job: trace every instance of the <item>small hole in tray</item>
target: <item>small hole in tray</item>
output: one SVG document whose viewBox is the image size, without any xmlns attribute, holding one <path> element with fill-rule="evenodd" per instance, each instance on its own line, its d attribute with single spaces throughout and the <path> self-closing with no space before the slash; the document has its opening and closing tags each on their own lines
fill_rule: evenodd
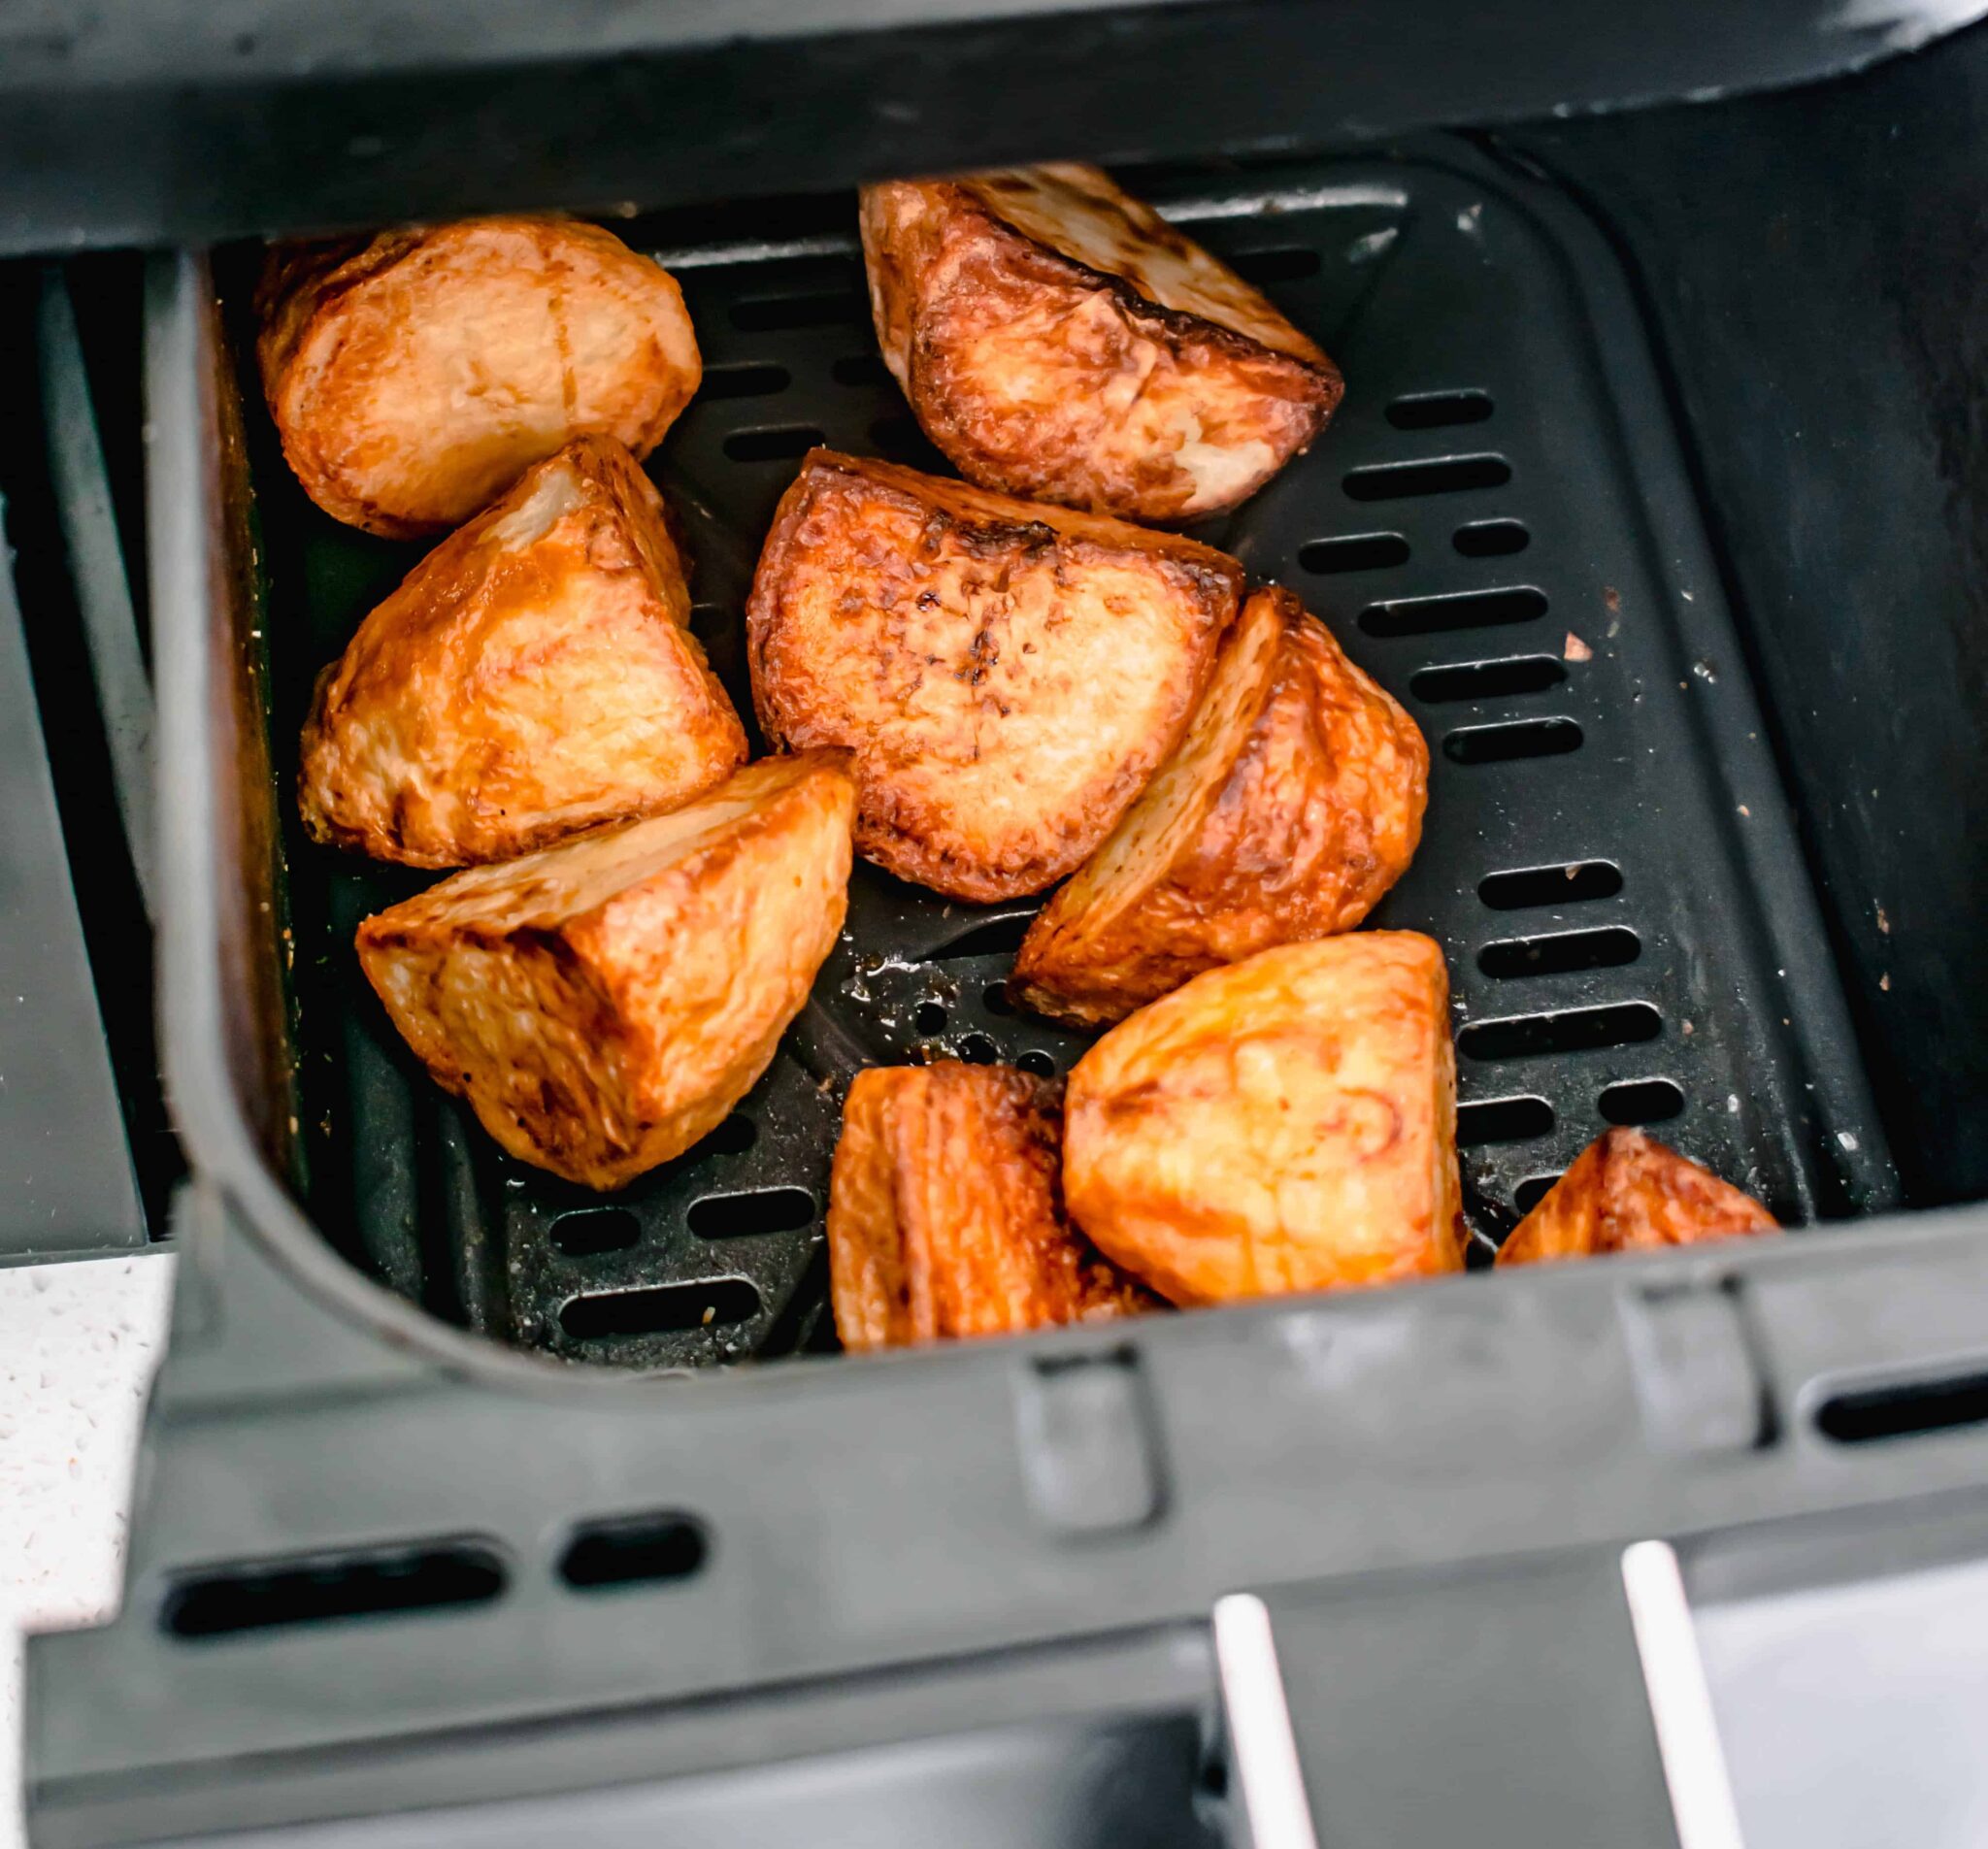
<svg viewBox="0 0 1988 1849">
<path fill-rule="evenodd" d="M 958 1055 L 963 1062 L 972 1065 L 990 1065 L 1000 1060 L 1000 1048 L 986 1034 L 967 1034 L 958 1043 Z"/>
<path fill-rule="evenodd" d="M 891 385 L 896 383 L 880 355 L 874 353 L 858 353 L 845 356 L 834 362 L 831 372 L 836 382 L 845 386 L 863 387 Z"/>
<path fill-rule="evenodd" d="M 1542 691 L 1566 681 L 1566 669 L 1558 658 L 1545 655 L 1531 655 L 1421 669 L 1410 678 L 1410 696 L 1426 704 L 1488 701 Z"/>
<path fill-rule="evenodd" d="M 938 1035 L 944 1031 L 949 1017 L 947 1007 L 935 1001 L 927 1001 L 917 1005 L 913 1012 L 912 1022 L 915 1033 L 927 1037 Z"/>
<path fill-rule="evenodd" d="M 198 1640 L 253 1631 L 489 1602 L 503 1594 L 509 1574 L 494 1545 L 471 1541 L 448 1541 L 381 1547 L 300 1560 L 253 1563 L 187 1575 L 171 1586 L 160 1612 L 161 1628 L 177 1637 Z"/>
<path fill-rule="evenodd" d="M 1398 430 L 1421 430 L 1476 423 L 1489 419 L 1493 411 L 1492 399 L 1481 390 L 1466 390 L 1413 394 L 1398 397 L 1388 405 L 1385 414 L 1388 422 Z"/>
<path fill-rule="evenodd" d="M 1610 927 L 1503 941 L 1485 945 L 1478 954 L 1478 968 L 1488 977 L 1508 979 L 1626 965 L 1635 961 L 1640 954 L 1640 941 L 1635 932 L 1625 927 Z"/>
<path fill-rule="evenodd" d="M 1457 764 L 1472 765 L 1566 754 L 1578 749 L 1584 737 L 1578 724 L 1570 718 L 1555 716 L 1459 729 L 1443 738 L 1443 754 Z"/>
<path fill-rule="evenodd" d="M 560 1311 L 560 1323 L 567 1336 L 578 1340 L 689 1331 L 704 1327 L 730 1328 L 758 1315 L 763 1302 L 751 1281 L 742 1278 L 725 1278 L 617 1292 L 581 1295 L 569 1301 Z"/>
<path fill-rule="evenodd" d="M 1226 258 L 1230 268 L 1246 281 L 1257 283 L 1296 281 L 1316 275 L 1321 267 L 1321 258 L 1315 249 L 1294 247 L 1281 247 L 1255 251 L 1237 253 Z"/>
<path fill-rule="evenodd" d="M 1661 1034 L 1662 1018 L 1656 1007 L 1645 1002 L 1632 1002 L 1473 1023 L 1458 1034 L 1458 1050 L 1469 1059 L 1486 1061 L 1562 1054 L 1640 1042 L 1656 1039 Z"/>
<path fill-rule="evenodd" d="M 1588 861 L 1496 873 L 1485 877 L 1478 886 L 1479 899 L 1489 908 L 1500 910 L 1548 907 L 1609 898 L 1621 892 L 1624 882 L 1619 869 L 1607 861 Z"/>
<path fill-rule="evenodd" d="M 1302 568 L 1317 575 L 1333 575 L 1395 567 L 1408 561 L 1410 549 L 1403 536 L 1391 532 L 1316 540 L 1302 546 L 1297 557 Z"/>
<path fill-rule="evenodd" d="M 1013 1064 L 1020 1070 L 1043 1078 L 1053 1078 L 1056 1074 L 1056 1063 L 1050 1055 L 1039 1049 L 1027 1049 L 1017 1055 Z"/>
<path fill-rule="evenodd" d="M 1598 1102 L 1601 1114 L 1609 1124 L 1619 1126 L 1641 1125 L 1668 1121 L 1681 1114 L 1685 1102 L 1681 1088 L 1667 1078 L 1620 1081 L 1605 1089 Z"/>
<path fill-rule="evenodd" d="M 812 1224 L 816 1212 L 813 1197 L 802 1188 L 781 1187 L 705 1197 L 691 1205 L 686 1219 L 691 1232 L 701 1238 L 717 1238 L 797 1231 Z"/>
<path fill-rule="evenodd" d="M 567 1256 L 587 1257 L 632 1248 L 639 1242 L 642 1231 L 640 1220 L 627 1207 L 602 1206 L 561 1213 L 550 1226 L 550 1239 L 555 1248 Z"/>
<path fill-rule="evenodd" d="M 1452 541 L 1455 550 L 1463 556 L 1476 558 L 1513 555 L 1526 549 L 1530 543 L 1530 532 L 1521 522 L 1511 519 L 1496 519 L 1465 524 L 1455 531 Z"/>
<path fill-rule="evenodd" d="M 1360 629 L 1374 637 L 1402 637 L 1524 622 L 1542 616 L 1549 607 L 1545 596 L 1535 587 L 1523 586 L 1395 600 L 1367 607 L 1358 617 Z"/>
<path fill-rule="evenodd" d="M 791 375 L 785 367 L 774 364 L 745 363 L 707 369 L 703 376 L 698 396 L 712 400 L 726 400 L 774 395 L 787 388 L 791 381 Z"/>
<path fill-rule="evenodd" d="M 1526 1178 L 1515 1186 L 1513 1194 L 1514 1206 L 1521 1215 L 1528 1214 L 1561 1178 L 1558 1174 L 1543 1174 Z"/>
<path fill-rule="evenodd" d="M 823 325 L 860 323 L 870 318 L 867 299 L 855 290 L 837 289 L 791 294 L 742 298 L 730 304 L 729 316 L 734 326 L 744 331 L 773 331 Z"/>
<path fill-rule="evenodd" d="M 1524 1140 L 1549 1134 L 1556 1120 L 1550 1103 L 1537 1096 L 1521 1096 L 1503 1099 L 1472 1102 L 1458 1106 L 1457 1140 L 1460 1148 Z"/>
<path fill-rule="evenodd" d="M 983 992 L 982 1003 L 988 1012 L 1003 1017 L 1011 1016 L 1015 1011 L 1014 1004 L 1009 998 L 1005 983 L 996 982 L 988 985 Z"/>
<path fill-rule="evenodd" d="M 1473 455 L 1364 467 L 1350 472 L 1342 479 L 1343 490 L 1351 500 L 1369 502 L 1473 490 L 1504 485 L 1511 479 L 1511 469 L 1505 459 L 1493 454 Z"/>
<path fill-rule="evenodd" d="M 700 1571 L 710 1551 L 703 1527 L 692 1518 L 675 1512 L 600 1519 L 578 1525 L 560 1557 L 557 1571 L 570 1587 L 582 1591 L 687 1578 Z"/>
<path fill-rule="evenodd" d="M 743 462 L 753 462 L 798 458 L 826 441 L 820 429 L 809 426 L 782 426 L 774 428 L 734 432 L 724 440 L 723 448 L 728 459 Z"/>
</svg>

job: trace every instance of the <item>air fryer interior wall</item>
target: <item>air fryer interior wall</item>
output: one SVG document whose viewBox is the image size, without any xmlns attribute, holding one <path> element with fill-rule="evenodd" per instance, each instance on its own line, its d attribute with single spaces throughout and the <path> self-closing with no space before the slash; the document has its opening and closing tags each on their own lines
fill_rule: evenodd
<svg viewBox="0 0 1988 1849">
<path fill-rule="evenodd" d="M 1431 809 L 1418 860 L 1375 922 L 1432 930 L 1449 952 L 1458 1026 L 1467 1194 L 1482 1258 L 1572 1156 L 1608 1123 L 1645 1122 L 1799 1224 L 1884 1208 L 1898 1197 L 1738 642 L 1628 292 L 1595 228 L 1552 187 L 1447 141 L 1382 158 L 1145 179 L 1161 205 L 1251 276 L 1341 360 L 1353 388 L 1314 449 L 1239 512 L 1197 529 L 1263 577 L 1297 587 L 1361 663 L 1408 705 L 1433 745 Z M 1033 904 L 963 908 L 859 868 L 848 929 L 770 1074 L 720 1133 L 614 1198 L 590 1197 L 506 1158 L 414 1069 L 357 973 L 349 945 L 357 919 L 426 881 L 309 844 L 295 823 L 294 743 L 314 676 L 420 551 L 354 533 L 310 506 L 284 468 L 249 368 L 221 381 L 224 432 L 239 416 L 245 467 L 228 552 L 242 576 L 229 671 L 242 706 L 226 783 L 240 807 L 243 892 L 230 1056 L 247 1111 L 326 1236 L 356 1264 L 442 1319 L 566 1359 L 658 1368 L 831 1346 L 821 1216 L 842 1088 L 858 1066 L 945 1055 L 1064 1072 L 1085 1041 L 1011 1009 L 999 987 Z M 721 242 L 665 218 L 624 228 L 680 276 L 707 357 L 707 384 L 652 464 L 690 528 L 695 626 L 745 712 L 742 605 L 772 505 L 815 442 L 942 469 L 875 354 L 847 198 L 735 215 Z M 238 355 L 253 251 L 218 267 Z M 253 985 L 281 968 L 289 987 L 249 1006 Z"/>
<path fill-rule="evenodd" d="M 1907 1200 L 1923 1206 L 1988 1195 L 1988 973 L 1977 947 L 1988 902 L 1988 837 L 1979 824 L 1988 713 L 1988 261 L 1978 232 L 1988 201 L 1979 134 L 1988 98 L 1988 28 L 1979 26 L 1850 80 L 1775 94 L 1515 131 L 1507 151 L 1553 171 L 1613 238 L 1639 289 L 1773 738 Z"/>
</svg>

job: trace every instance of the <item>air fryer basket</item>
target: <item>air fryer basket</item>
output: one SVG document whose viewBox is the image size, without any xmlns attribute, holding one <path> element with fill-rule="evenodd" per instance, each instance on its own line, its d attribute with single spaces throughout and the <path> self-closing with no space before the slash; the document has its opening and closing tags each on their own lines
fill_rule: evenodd
<svg viewBox="0 0 1988 1849">
<path fill-rule="evenodd" d="M 1979 1211 L 1914 1213 L 1795 1238 L 1142 1319 L 844 1363 L 812 1357 L 651 1382 L 641 1370 L 823 1345 L 818 1205 L 840 1084 L 855 1062 L 934 1048 L 1066 1064 L 1077 1043 L 985 1005 L 1017 929 L 1013 911 L 962 912 L 859 874 L 849 935 L 743 1125 L 624 1197 L 598 1203 L 509 1167 L 407 1065 L 349 967 L 351 920 L 414 882 L 302 844 L 290 782 L 303 686 L 412 556 L 330 527 L 298 499 L 241 370 L 213 362 L 223 318 L 240 346 L 245 254 L 182 255 L 154 264 L 147 312 L 152 578 L 163 745 L 164 1038 L 196 1178 L 180 1201 L 181 1287 L 121 1616 L 110 1627 L 34 1641 L 30 1750 L 39 1840 L 81 1848 L 332 1818 L 455 1842 L 516 1829 L 648 1840 L 624 1798 L 683 1828 L 682 1780 L 861 1743 L 1044 1722 L 1073 1766 L 1129 1720 L 1157 1802 L 1185 1829 L 1199 1752 L 1219 1772 L 1219 1608 L 1265 1612 L 1321 1839 L 1386 1842 L 1469 1829 L 1480 1842 L 1673 1840 L 1626 1574 L 1673 1546 L 1691 1593 L 1821 1535 L 1869 1561 L 1911 1522 L 1914 1545 L 1976 1547 L 1988 1409 Z M 1777 776 L 1692 492 L 1639 317 L 1596 224 L 1535 171 L 1448 140 L 1342 163 L 1138 177 L 1138 183 L 1255 273 L 1346 365 L 1353 400 L 1316 449 L 1216 537 L 1304 595 L 1423 722 L 1437 754 L 1429 841 L 1383 920 L 1436 930 L 1456 977 L 1471 1209 L 1486 1239 L 1607 1120 L 1637 1115 L 1803 1223 L 1881 1212 L 1897 1195 L 1782 797 L 1793 791 L 1811 851 L 1821 775 Z M 916 445 L 871 354 L 843 197 L 626 226 L 686 281 L 712 380 L 655 465 L 694 527 L 700 624 L 736 682 L 738 611 L 765 517 L 810 432 L 860 450 Z M 1745 643 L 1821 633 L 1769 622 L 1749 590 Z M 1784 663 L 1759 651 L 1787 752 Z M 1544 1800 L 1572 1799 L 1591 1827 L 1554 1830 Z M 1705 496 L 1733 543 L 1735 495 Z M 1705 467 L 1703 404 L 1682 427 Z"/>
<path fill-rule="evenodd" d="M 1311 450 L 1240 512 L 1198 529 L 1263 578 L 1293 586 L 1421 724 L 1433 750 L 1428 825 L 1415 864 L 1374 921 L 1433 933 L 1453 973 L 1466 1188 L 1482 1256 L 1586 1141 L 1610 1123 L 1643 1123 L 1800 1224 L 1885 1207 L 1895 1190 L 1738 645 L 1633 320 L 1605 255 L 1573 215 L 1520 202 L 1491 164 L 1455 148 L 1420 157 L 1155 182 L 1162 207 L 1261 285 L 1339 359 L 1350 382 L 1345 407 Z M 356 533 L 316 511 L 288 476 L 248 366 L 238 372 L 263 569 L 266 667 L 242 684 L 265 705 L 273 777 L 237 790 L 246 806 L 274 802 L 282 845 L 272 905 L 291 972 L 296 1176 L 315 1221 L 356 1263 L 446 1321 L 572 1360 L 680 1367 L 831 1345 L 822 1212 L 843 1088 L 861 1066 L 948 1056 L 1065 1072 L 1086 1041 L 1011 1008 L 1000 986 L 1035 901 L 982 909 L 949 904 L 859 866 L 845 933 L 768 1075 L 713 1137 L 616 1197 L 596 1198 L 505 1156 L 411 1061 L 359 974 L 350 942 L 358 919 L 425 881 L 308 843 L 295 824 L 295 741 L 314 676 L 420 551 Z M 804 239 L 684 243 L 667 219 L 620 227 L 679 276 L 706 353 L 706 385 L 652 465 L 691 532 L 695 627 L 742 711 L 749 713 L 741 613 L 761 536 L 801 454 L 817 442 L 944 471 L 877 357 L 845 198 Z M 239 351 L 247 349 L 245 254 L 222 270 Z"/>
</svg>

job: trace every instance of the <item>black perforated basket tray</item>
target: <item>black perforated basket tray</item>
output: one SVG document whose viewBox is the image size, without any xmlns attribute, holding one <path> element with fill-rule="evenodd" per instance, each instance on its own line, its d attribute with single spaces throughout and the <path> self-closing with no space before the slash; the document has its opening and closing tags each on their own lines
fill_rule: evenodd
<svg viewBox="0 0 1988 1849">
<path fill-rule="evenodd" d="M 1418 859 L 1373 922 L 1432 932 L 1448 952 L 1458 1036 L 1463 1170 L 1481 1256 L 1583 1144 L 1610 1123 L 1640 1123 L 1801 1223 L 1889 1205 L 1895 1191 L 1739 646 L 1634 315 L 1599 241 L 1562 203 L 1542 217 L 1527 188 L 1462 149 L 1432 159 L 1364 161 L 1264 176 L 1153 180 L 1157 203 L 1263 287 L 1342 365 L 1347 399 L 1322 440 L 1242 511 L 1198 532 L 1296 591 L 1421 724 L 1433 751 L 1428 820 Z M 859 1066 L 946 1056 L 1064 1072 L 1086 1042 L 1009 1008 L 1000 988 L 1034 902 L 982 909 L 948 904 L 858 866 L 845 932 L 768 1074 L 717 1134 L 614 1198 L 590 1197 L 506 1157 L 416 1071 L 363 982 L 349 945 L 357 920 L 424 881 L 309 845 L 294 824 L 295 740 L 313 677 L 419 553 L 337 526 L 289 479 L 252 388 L 245 391 L 268 592 L 272 753 L 281 784 L 296 988 L 300 1160 L 310 1209 L 335 1244 L 436 1315 L 554 1356 L 644 1367 L 698 1365 L 832 1344 L 822 1211 L 843 1090 Z M 746 715 L 742 610 L 762 533 L 803 452 L 817 442 L 942 471 L 875 353 L 849 202 L 774 209 L 762 243 L 734 215 L 718 244 L 661 221 L 619 227 L 682 282 L 707 360 L 706 385 L 652 465 L 691 532 L 696 632 Z"/>
</svg>

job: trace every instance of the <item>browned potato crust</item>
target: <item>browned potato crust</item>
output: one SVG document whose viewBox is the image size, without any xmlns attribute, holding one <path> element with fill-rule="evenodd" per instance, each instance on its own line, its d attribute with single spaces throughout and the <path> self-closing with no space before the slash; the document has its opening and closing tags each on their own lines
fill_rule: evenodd
<svg viewBox="0 0 1988 1849">
<path fill-rule="evenodd" d="M 1186 725 L 1242 592 L 1242 568 L 1210 547 L 1096 516 L 1026 504 L 895 466 L 816 449 L 780 504 L 763 550 L 747 610 L 747 644 L 755 706 L 768 738 L 794 747 L 833 743 L 855 751 L 861 789 L 857 848 L 897 875 L 963 900 L 996 901 L 1041 890 L 1083 861 L 1125 811 Z"/>
<path fill-rule="evenodd" d="M 1420 934 L 1375 931 L 1277 947 L 1205 974 L 1113 1028 L 1079 1062 L 1069 1077 L 1064 1179 L 1070 1213 L 1105 1253 L 1179 1304 L 1380 1283 L 1461 1269 L 1463 1246 L 1446 974 L 1440 947 Z"/>
<path fill-rule="evenodd" d="M 1253 593 L 1223 644 L 1210 683 L 1180 744 L 1096 854 L 1050 900 L 1023 940 L 1011 987 L 1016 999 L 1045 1014 L 1081 1026 L 1113 1022 L 1205 970 L 1283 942 L 1327 936 L 1355 926 L 1407 869 L 1419 838 L 1426 797 L 1428 748 L 1403 708 L 1346 658 L 1329 633 L 1285 590 Z"/>
<path fill-rule="evenodd" d="M 689 596 L 655 486 L 612 440 L 581 438 L 529 470 L 498 503 L 438 546 L 362 624 L 341 659 L 321 675 L 303 736 L 299 805 L 313 838 L 418 867 L 448 867 L 512 857 L 601 822 L 668 809 L 725 779 L 747 756 L 744 727 L 687 627 Z"/>
<path fill-rule="evenodd" d="M 768 1067 L 782 1030 L 800 1009 L 845 918 L 855 784 L 842 753 L 764 760 L 674 812 L 608 827 L 524 858 L 461 873 L 361 923 L 356 940 L 361 964 L 395 1025 L 440 1085 L 469 1101 L 484 1128 L 511 1154 L 591 1188 L 614 1189 L 686 1149 L 717 1125 Z"/>
<path fill-rule="evenodd" d="M 1116 1317 L 1159 1306 L 1155 1298 L 1106 1261 L 1064 1216 L 1060 1183 L 1059 1088 L 1013 1069 L 941 1062 L 923 1068 L 866 1069 L 851 1083 L 833 1165 L 828 1224 L 834 1310 L 844 1347 L 858 1351 Z"/>
<path fill-rule="evenodd" d="M 1054 164 L 944 181 L 889 182 L 863 190 L 861 221 L 875 322 L 883 356 L 930 439 L 969 479 L 1014 494 L 1147 520 L 1179 520 L 1237 506 L 1322 430 L 1343 390 L 1334 363 L 1255 289 L 1092 166 Z"/>
<path fill-rule="evenodd" d="M 1518 1265 L 1678 1245 L 1779 1231 L 1777 1223 L 1759 1202 L 1638 1130 L 1616 1127 L 1590 1144 L 1505 1241 L 1497 1262 Z"/>
<path fill-rule="evenodd" d="M 286 456 L 309 496 L 338 519 L 388 537 L 411 538 L 455 524 L 485 506 L 530 465 L 583 432 L 613 437 L 641 458 L 656 445 L 699 385 L 702 362 L 678 284 L 665 271 L 600 227 L 542 216 L 498 216 L 392 231 L 362 239 L 272 248 L 257 295 L 260 375 Z"/>
</svg>

